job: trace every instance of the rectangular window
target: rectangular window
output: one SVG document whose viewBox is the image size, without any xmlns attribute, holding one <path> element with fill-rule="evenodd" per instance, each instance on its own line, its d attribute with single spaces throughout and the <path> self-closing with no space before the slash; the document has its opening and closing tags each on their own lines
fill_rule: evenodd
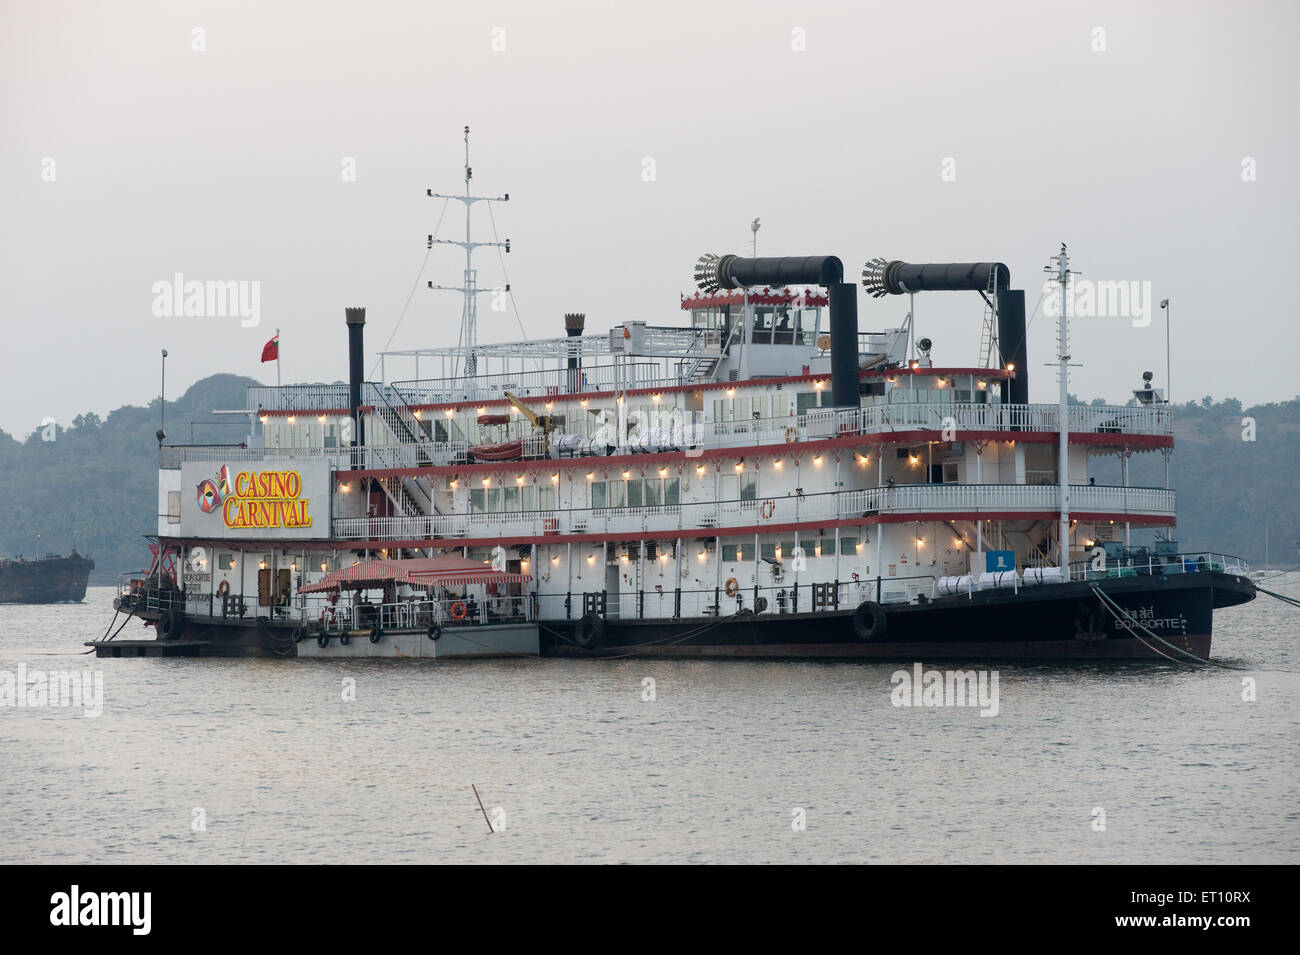
<svg viewBox="0 0 1300 955">
<path fill-rule="evenodd" d="M 678 478 L 667 478 L 664 482 L 664 502 L 666 505 L 675 506 L 680 504 L 680 487 Z"/>
<path fill-rule="evenodd" d="M 498 513 L 501 509 L 501 488 L 488 488 L 486 491 L 486 510 L 491 513 Z"/>
<path fill-rule="evenodd" d="M 739 500 L 746 501 L 751 501 L 756 500 L 757 495 L 756 491 L 757 475 L 752 473 L 743 473 L 739 475 Z"/>
<path fill-rule="evenodd" d="M 715 400 L 713 403 L 714 408 L 713 415 L 713 421 L 720 422 L 727 420 L 726 411 L 726 402 L 723 400 Z"/>
<path fill-rule="evenodd" d="M 644 504 L 648 507 L 661 505 L 663 503 L 662 496 L 663 481 L 660 479 L 647 479 L 644 483 Z"/>
<path fill-rule="evenodd" d="M 811 392 L 800 392 L 796 393 L 796 410 L 799 415 L 805 414 L 818 406 L 819 393 L 815 391 Z"/>
<path fill-rule="evenodd" d="M 608 483 L 608 507 L 622 508 L 627 506 L 627 486 L 625 482 L 621 481 L 612 481 Z"/>
<path fill-rule="evenodd" d="M 167 491 L 167 522 L 170 524 L 180 524 L 181 495 L 181 491 Z"/>
<path fill-rule="evenodd" d="M 526 486 L 520 489 L 521 510 L 528 512 L 535 510 L 535 500 L 537 488 L 530 486 Z"/>
<path fill-rule="evenodd" d="M 768 560 L 775 560 L 776 543 L 771 541 L 763 541 L 761 544 L 761 549 L 760 553 L 761 559 Z"/>
<path fill-rule="evenodd" d="M 538 510 L 553 510 L 556 506 L 556 488 L 551 485 L 546 485 L 538 488 Z"/>
<path fill-rule="evenodd" d="M 503 493 L 503 510 L 508 511 L 518 511 L 520 508 L 520 488 L 512 486 L 507 486 L 502 489 Z"/>
<path fill-rule="evenodd" d="M 739 545 L 731 544 L 723 544 L 721 550 L 723 563 L 734 563 L 743 559 L 739 554 Z"/>
<path fill-rule="evenodd" d="M 234 569 L 235 559 L 233 553 L 218 553 L 216 569 L 222 571 L 229 571 Z"/>
<path fill-rule="evenodd" d="M 632 507 L 640 507 L 643 503 L 643 481 L 634 479 L 626 481 L 627 506 Z"/>
<path fill-rule="evenodd" d="M 485 491 L 481 488 L 475 488 L 470 490 L 470 507 L 471 513 L 485 513 Z"/>
<path fill-rule="evenodd" d="M 858 539 L 854 537 L 841 536 L 840 541 L 840 555 L 852 556 L 856 555 Z"/>
<path fill-rule="evenodd" d="M 608 507 L 607 486 L 605 482 L 591 482 L 591 507 L 597 509 Z"/>
</svg>

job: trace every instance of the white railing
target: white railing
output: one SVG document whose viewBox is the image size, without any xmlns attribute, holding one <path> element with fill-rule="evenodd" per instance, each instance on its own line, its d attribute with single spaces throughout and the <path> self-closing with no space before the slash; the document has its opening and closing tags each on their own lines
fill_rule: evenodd
<svg viewBox="0 0 1300 955">
<path fill-rule="evenodd" d="M 972 431 L 1004 431 L 1057 432 L 1058 408 L 1054 405 L 953 404 L 885 404 L 847 411 L 812 411 L 802 415 L 734 421 L 683 423 L 638 429 L 630 435 L 622 453 L 709 449 L 793 443 L 912 430 L 949 431 L 958 440 Z M 462 460 L 470 445 L 466 441 L 428 442 L 368 446 L 360 449 L 283 448 L 245 449 L 164 446 L 162 467 L 178 467 L 181 460 L 259 460 L 266 457 L 361 454 L 363 467 L 416 467 L 418 447 L 435 466 Z M 1071 406 L 1069 423 L 1071 432 L 1172 435 L 1172 412 L 1157 407 Z M 604 455 L 607 445 L 584 442 L 584 447 Z M 529 456 L 540 456 L 540 446 L 527 449 Z M 378 463 L 369 463 L 371 451 L 383 459 Z"/>
<path fill-rule="evenodd" d="M 1055 486 L 1004 485 L 903 485 L 859 490 L 765 499 L 714 501 L 642 507 L 435 515 L 424 517 L 335 518 L 332 536 L 345 540 L 424 540 L 494 536 L 536 536 L 603 533 L 661 534 L 665 537 L 698 536 L 702 529 L 792 524 L 863 517 L 878 514 L 940 514 L 947 512 L 1052 511 L 1058 506 Z M 1173 518 L 1177 499 L 1172 489 L 1077 485 L 1071 487 L 1073 510 L 1082 513 L 1087 511 Z"/>
<path fill-rule="evenodd" d="M 335 604 L 312 601 L 300 609 L 301 621 L 331 632 L 354 630 L 372 630 L 377 626 L 383 631 L 408 630 L 424 630 L 431 626 L 454 627 L 526 622 L 536 619 L 535 599 L 528 595 L 488 597 L 457 597 L 429 600 L 414 599 L 389 603 L 352 603 L 345 601 Z"/>
</svg>

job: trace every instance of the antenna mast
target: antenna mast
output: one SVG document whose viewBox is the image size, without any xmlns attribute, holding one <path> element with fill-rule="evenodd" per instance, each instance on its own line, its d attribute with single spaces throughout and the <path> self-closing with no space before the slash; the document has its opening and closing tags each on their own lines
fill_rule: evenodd
<svg viewBox="0 0 1300 955">
<path fill-rule="evenodd" d="M 499 247 L 509 254 L 511 247 L 509 238 L 502 242 L 476 242 L 472 240 L 471 221 L 471 208 L 475 202 L 509 202 L 509 193 L 496 197 L 471 195 L 470 186 L 473 174 L 470 162 L 469 145 L 470 126 L 464 126 L 465 157 L 464 171 L 465 191 L 463 195 L 434 194 L 430 188 L 426 190 L 427 197 L 461 201 L 465 207 L 465 241 L 437 239 L 431 234 L 427 238 L 429 249 L 435 244 L 456 245 L 465 251 L 465 266 L 462 286 L 457 287 L 428 283 L 430 289 L 460 291 L 463 296 L 463 309 L 458 344 L 458 353 L 453 366 L 453 377 L 461 374 L 460 360 L 464 359 L 464 374 L 471 378 L 475 372 L 474 350 L 477 345 L 477 293 L 491 290 L 477 288 L 477 272 L 472 263 L 473 250 L 480 247 Z M 508 292 L 510 288 L 507 284 L 504 288 Z"/>
<path fill-rule="evenodd" d="M 1058 409 L 1059 428 L 1058 437 L 1058 476 L 1060 523 L 1058 534 L 1059 564 L 1065 579 L 1069 580 L 1070 485 L 1069 480 L 1069 411 L 1068 378 L 1069 358 L 1068 325 L 1069 277 L 1078 273 L 1070 270 L 1066 244 L 1062 242 L 1059 254 L 1050 258 L 1050 265 L 1043 268 L 1060 287 L 1060 309 L 1058 321 L 1059 404 Z"/>
</svg>

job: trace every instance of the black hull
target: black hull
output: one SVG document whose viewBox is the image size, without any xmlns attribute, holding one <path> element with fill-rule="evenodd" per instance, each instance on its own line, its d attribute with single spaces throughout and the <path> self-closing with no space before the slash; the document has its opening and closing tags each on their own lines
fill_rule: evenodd
<svg viewBox="0 0 1300 955">
<path fill-rule="evenodd" d="M 937 660 L 947 658 L 1082 660 L 1186 660 L 1183 650 L 1205 660 L 1211 652 L 1213 610 L 1253 600 L 1256 588 L 1247 577 L 1208 572 L 1178 575 L 1105 580 L 1094 582 L 1105 594 L 1169 645 L 1135 633 L 1105 610 L 1089 583 L 1079 582 L 1024 588 L 1019 592 L 986 592 L 911 605 L 886 605 L 886 626 L 878 639 L 862 640 L 854 626 L 853 608 L 820 613 L 740 615 L 688 619 L 606 620 L 596 646 L 584 649 L 576 645 L 576 621 L 542 621 L 543 655 L 590 657 L 634 656 L 695 658 L 710 657 Z"/>
<path fill-rule="evenodd" d="M 89 575 L 94 566 L 93 560 L 79 556 L 69 556 L 27 561 L 5 561 L 0 564 L 0 604 L 46 604 L 84 601 Z"/>
</svg>

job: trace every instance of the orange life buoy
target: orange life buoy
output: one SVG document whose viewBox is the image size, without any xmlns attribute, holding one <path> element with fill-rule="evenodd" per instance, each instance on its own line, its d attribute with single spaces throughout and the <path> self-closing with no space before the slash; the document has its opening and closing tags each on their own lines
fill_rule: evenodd
<svg viewBox="0 0 1300 955">
<path fill-rule="evenodd" d="M 724 587 L 727 596 L 733 597 L 739 592 L 739 584 L 736 578 L 732 577 L 727 580 Z"/>
<path fill-rule="evenodd" d="M 334 607 L 327 607 L 321 610 L 320 618 L 322 625 L 330 626 L 334 624 L 336 619 Z"/>
<path fill-rule="evenodd" d="M 467 609 L 466 604 L 462 601 L 455 601 L 449 608 L 451 617 L 456 620 L 462 620 L 466 617 Z"/>
<path fill-rule="evenodd" d="M 223 580 L 219 584 L 216 591 L 218 596 L 226 596 L 230 590 L 229 581 Z"/>
<path fill-rule="evenodd" d="M 773 515 L 775 511 L 775 502 L 772 500 L 767 500 L 762 503 L 759 513 L 761 518 L 765 520 L 770 519 Z"/>
<path fill-rule="evenodd" d="M 793 426 L 788 426 L 785 430 L 785 443 L 794 443 L 798 437 L 798 429 Z"/>
</svg>

